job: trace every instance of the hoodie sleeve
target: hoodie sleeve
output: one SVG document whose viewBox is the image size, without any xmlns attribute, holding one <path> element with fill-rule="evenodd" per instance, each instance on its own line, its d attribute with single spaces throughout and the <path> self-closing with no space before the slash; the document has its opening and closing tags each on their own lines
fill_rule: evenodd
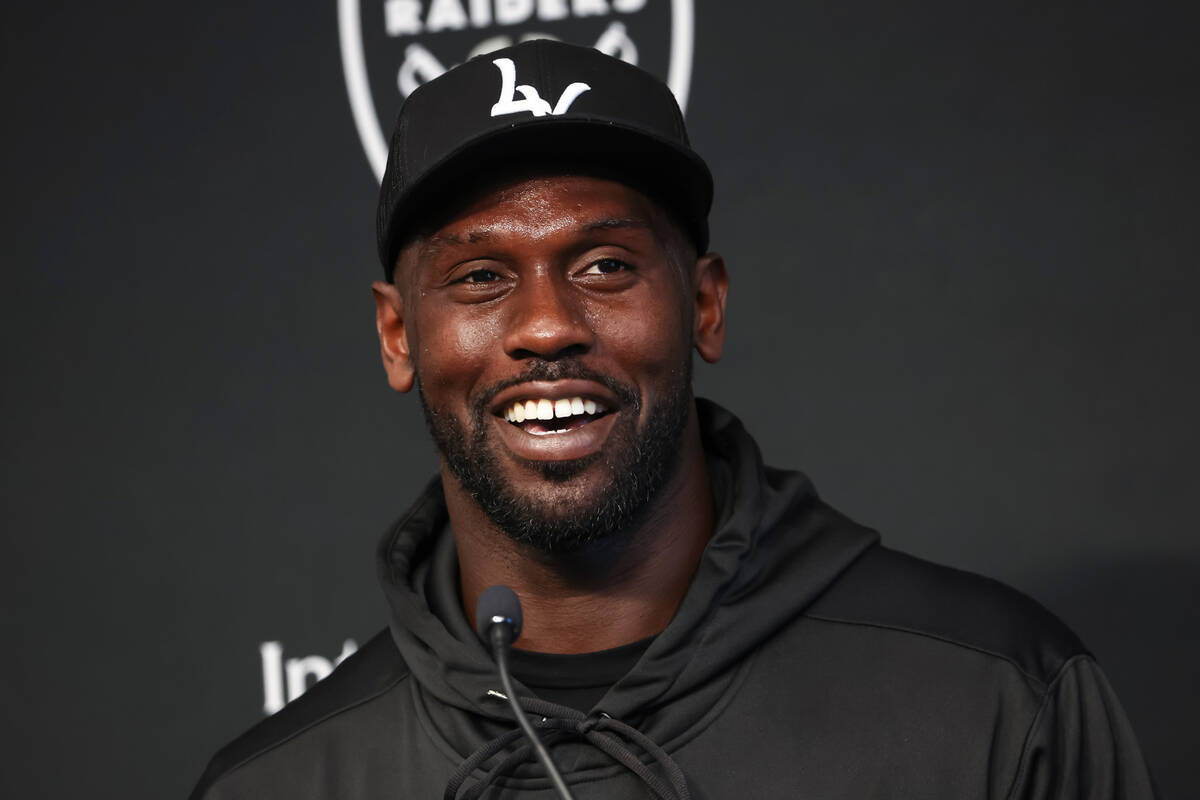
<svg viewBox="0 0 1200 800">
<path fill-rule="evenodd" d="M 1010 800 L 1153 800 L 1156 794 L 1151 776 L 1129 722 L 1104 674 L 1090 657 L 1080 656 L 1067 662 L 1049 688 L 1027 737 L 1012 789 L 1009 793 Z"/>
</svg>

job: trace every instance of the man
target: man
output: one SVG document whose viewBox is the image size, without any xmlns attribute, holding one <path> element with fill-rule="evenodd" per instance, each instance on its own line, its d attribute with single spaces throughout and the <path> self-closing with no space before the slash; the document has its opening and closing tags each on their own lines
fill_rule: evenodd
<svg viewBox="0 0 1200 800">
<path fill-rule="evenodd" d="M 511 660 L 522 703 L 577 798 L 880 797 L 1152 797 L 1151 781 L 1128 724 L 1101 671 L 1069 630 L 1029 599 L 986 579 L 938 567 L 880 547 L 877 536 L 824 505 L 802 474 L 764 467 L 754 442 L 731 413 L 691 396 L 691 351 L 712 362 L 722 355 L 728 278 L 721 258 L 707 251 L 711 176 L 688 143 L 679 111 L 667 89 L 646 73 L 589 50 L 538 40 L 472 60 L 413 93 L 400 114 L 381 191 L 378 243 L 387 280 L 374 284 L 382 359 L 392 388 L 418 392 L 441 457 L 440 475 L 386 535 L 379 550 L 380 573 L 392 612 L 390 627 L 307 694 L 217 754 L 194 798 L 558 797 L 515 722 L 488 650 L 468 622 L 485 587 L 504 584 L 517 591 L 525 623 Z"/>
</svg>

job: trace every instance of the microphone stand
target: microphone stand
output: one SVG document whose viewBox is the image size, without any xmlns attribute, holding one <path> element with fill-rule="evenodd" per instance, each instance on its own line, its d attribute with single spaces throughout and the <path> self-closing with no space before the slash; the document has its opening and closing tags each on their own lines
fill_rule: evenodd
<svg viewBox="0 0 1200 800">
<path fill-rule="evenodd" d="M 522 731 L 532 744 L 538 758 L 562 800 L 575 800 L 537 733 L 519 704 L 509 671 L 508 659 L 510 646 L 520 635 L 522 627 L 522 612 L 519 598 L 510 587 L 502 585 L 492 585 L 482 592 L 476 604 L 476 632 L 490 644 L 497 666 L 503 690 Z"/>
<path fill-rule="evenodd" d="M 503 690 L 521 728 L 533 745 L 537 757 L 543 766 L 560 796 L 565 800 L 575 800 L 537 733 L 532 726 L 517 699 L 509 671 L 508 662 L 508 651 L 512 641 L 512 630 L 511 625 L 501 622 L 490 625 L 488 634 L 497 665 Z"/>
</svg>

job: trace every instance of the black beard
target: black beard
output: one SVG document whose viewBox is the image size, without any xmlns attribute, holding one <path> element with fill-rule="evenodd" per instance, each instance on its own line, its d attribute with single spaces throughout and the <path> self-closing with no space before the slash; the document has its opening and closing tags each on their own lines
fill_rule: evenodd
<svg viewBox="0 0 1200 800">
<path fill-rule="evenodd" d="M 661 403 L 650 409 L 643 431 L 635 429 L 642 405 L 634 389 L 571 362 L 537 362 L 522 375 L 487 389 L 472 406 L 471 432 L 452 415 L 431 409 L 419 384 L 418 389 L 427 425 L 448 467 L 483 511 L 511 540 L 550 555 L 565 555 L 616 543 L 634 531 L 658 494 L 676 473 L 692 399 L 690 388 L 691 359 L 687 360 L 677 383 Z M 518 494 L 487 443 L 485 433 L 491 401 L 499 391 L 518 383 L 535 380 L 559 380 L 574 378 L 593 380 L 605 385 L 619 399 L 625 424 L 613 428 L 604 452 L 568 462 L 533 463 L 545 480 L 564 484 L 599 461 L 609 476 L 608 486 L 593 497 L 579 497 L 573 502 L 540 502 Z"/>
</svg>

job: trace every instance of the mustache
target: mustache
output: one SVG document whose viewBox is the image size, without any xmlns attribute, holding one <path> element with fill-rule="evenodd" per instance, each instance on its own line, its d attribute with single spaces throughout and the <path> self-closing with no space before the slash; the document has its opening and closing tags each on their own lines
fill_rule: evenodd
<svg viewBox="0 0 1200 800">
<path fill-rule="evenodd" d="M 490 385 L 483 390 L 473 405 L 473 415 L 477 422 L 482 423 L 496 395 L 512 386 L 533 381 L 553 381 L 573 379 L 593 381 L 604 386 L 625 406 L 631 407 L 636 414 L 641 409 L 641 401 L 636 389 L 610 376 L 591 369 L 577 361 L 533 361 L 519 374 Z"/>
</svg>

